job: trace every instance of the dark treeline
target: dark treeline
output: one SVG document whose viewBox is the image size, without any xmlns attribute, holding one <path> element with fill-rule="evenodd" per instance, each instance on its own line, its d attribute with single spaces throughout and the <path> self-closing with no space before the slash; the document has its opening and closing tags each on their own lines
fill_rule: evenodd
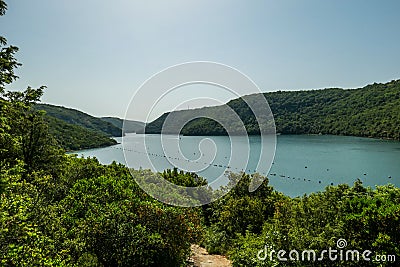
<svg viewBox="0 0 400 267">
<path fill-rule="evenodd" d="M 320 134 L 349 135 L 366 137 L 385 138 L 400 140 L 400 79 L 382 84 L 377 83 L 358 89 L 331 89 L 300 91 L 281 91 L 264 94 L 269 104 L 275 120 L 277 133 L 288 134 Z M 181 134 L 188 135 L 226 135 L 225 130 L 215 121 L 205 118 L 200 118 L 190 122 L 182 129 Z M 239 98 L 226 103 L 239 115 L 249 134 L 259 134 L 258 124 L 253 113 L 243 99 Z M 146 126 L 146 133 L 160 133 L 165 119 L 169 114 L 165 114 Z M 220 118 L 226 116 L 226 112 L 221 112 L 220 108 L 202 108 L 209 110 L 203 114 L 214 113 Z M 246 96 L 255 105 L 264 103 L 259 95 Z M 177 118 L 191 115 L 187 112 L 198 112 L 198 110 L 191 111 L 179 111 L 173 113 Z"/>
</svg>

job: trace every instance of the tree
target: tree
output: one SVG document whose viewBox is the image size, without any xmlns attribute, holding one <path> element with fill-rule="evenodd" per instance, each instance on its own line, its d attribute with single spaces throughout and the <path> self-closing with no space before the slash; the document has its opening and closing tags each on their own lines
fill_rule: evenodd
<svg viewBox="0 0 400 267">
<path fill-rule="evenodd" d="M 7 39 L 0 35 L 0 89 L 0 93 L 4 93 L 4 86 L 11 83 L 18 78 L 15 74 L 14 70 L 21 65 L 15 58 L 14 55 L 18 50 L 18 48 L 14 46 L 7 46 Z M 2 0 L 0 0 L 0 16 L 4 15 L 7 9 L 7 4 Z"/>
<path fill-rule="evenodd" d="M 2 102 L 0 108 L 0 114 L 2 121 L 2 125 L 0 135 L 0 142 L 2 149 L 0 150 L 1 162 L 3 166 L 7 165 L 12 166 L 19 160 L 23 161 L 27 176 L 35 171 L 44 171 L 47 173 L 54 174 L 53 170 L 62 156 L 62 152 L 57 147 L 55 139 L 51 136 L 46 122 L 44 121 L 42 112 L 34 110 L 32 105 L 39 101 L 45 87 L 43 86 L 37 89 L 29 88 L 22 92 L 2 92 Z"/>
<path fill-rule="evenodd" d="M 15 165 L 17 161 L 22 160 L 27 174 L 40 170 L 46 170 L 48 172 L 54 167 L 61 154 L 56 147 L 54 138 L 49 133 L 47 125 L 43 118 L 43 113 L 34 110 L 33 105 L 41 99 L 45 86 L 36 89 L 29 87 L 23 92 L 18 91 L 14 92 L 6 91 L 5 86 L 11 83 L 18 78 L 14 71 L 22 64 L 16 61 L 15 55 L 19 48 L 13 46 L 6 46 L 7 42 L 4 37 L 0 37 L 0 142 L 0 166 L 11 166 Z M 4 15 L 7 8 L 6 2 L 0 0 L 0 15 Z"/>
</svg>

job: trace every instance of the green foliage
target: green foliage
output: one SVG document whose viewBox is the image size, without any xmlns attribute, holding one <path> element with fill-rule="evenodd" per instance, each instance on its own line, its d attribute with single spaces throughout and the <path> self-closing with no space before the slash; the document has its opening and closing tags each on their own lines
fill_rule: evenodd
<svg viewBox="0 0 400 267">
<path fill-rule="evenodd" d="M 163 172 L 162 174 L 163 178 L 174 184 L 187 187 L 192 187 L 205 186 L 208 184 L 206 179 L 200 177 L 195 173 L 184 173 L 183 171 L 179 171 L 179 173 L 177 167 L 172 170 L 168 169 Z"/>
<path fill-rule="evenodd" d="M 2 0 L 0 0 L 0 16 L 3 16 L 4 15 L 6 10 L 7 10 L 7 4 Z"/>
<path fill-rule="evenodd" d="M 48 152 L 56 147 L 55 142 L 61 147 L 66 150 L 76 150 L 113 145 L 117 143 L 115 140 L 110 138 L 100 131 L 88 129 L 78 125 L 67 123 L 55 117 L 45 115 L 43 111 L 37 108 L 39 99 L 43 93 L 45 86 L 37 89 L 29 88 L 23 92 L 2 92 L 0 100 L 1 125 L 0 138 L 1 147 L 0 154 L 6 150 L 13 155 L 3 156 L 18 158 L 18 154 L 17 150 L 21 150 L 20 154 L 24 155 L 26 164 L 30 165 L 28 158 L 33 158 L 37 155 L 36 161 L 43 157 L 43 153 L 37 153 L 33 156 L 32 152 L 40 149 Z"/>
<path fill-rule="evenodd" d="M 59 202 L 58 207 L 61 217 L 57 218 L 60 229 L 57 235 L 63 238 L 57 242 L 63 244 L 67 247 L 75 261 L 79 262 L 84 257 L 91 255 L 104 266 L 113 266 L 117 265 L 130 266 L 179 266 L 183 264 L 189 252 L 190 244 L 199 238 L 201 231 L 199 213 L 195 210 L 166 206 L 143 193 L 134 181 L 125 166 L 114 164 L 107 167 L 98 167 L 106 169 L 104 175 L 98 177 L 77 180 L 66 196 Z"/>
<path fill-rule="evenodd" d="M 265 198 L 252 196 L 253 201 L 263 201 L 272 205 L 268 212 L 263 211 L 262 205 L 255 206 L 248 202 L 245 207 L 241 206 L 237 208 L 243 213 L 235 212 L 236 207 L 246 200 L 243 194 L 236 194 L 228 196 L 229 200 L 221 200 L 225 205 L 212 205 L 213 218 L 205 239 L 210 252 L 223 252 L 229 255 L 235 266 L 275 266 L 277 262 L 269 260 L 269 253 L 266 261 L 258 260 L 257 253 L 262 249 L 269 246 L 269 251 L 282 249 L 286 251 L 296 250 L 301 251 L 311 249 L 319 252 L 330 247 L 336 248 L 336 242 L 340 237 L 348 241 L 346 249 L 371 250 L 374 254 L 387 255 L 399 255 L 400 251 L 399 225 L 400 213 L 400 189 L 391 185 L 379 186 L 374 190 L 365 187 L 358 181 L 351 187 L 347 185 L 330 186 L 324 191 L 296 198 L 289 198 L 276 193 L 264 194 Z M 338 261 L 329 261 L 326 256 L 323 262 L 301 262 L 291 261 L 285 262 L 285 266 L 337 266 Z M 340 266 L 359 266 L 360 262 L 349 261 L 345 262 L 341 261 Z M 380 266 L 379 262 L 363 262 L 363 266 Z M 247 185 L 239 186 L 244 191 Z M 386 265 L 392 266 L 393 262 Z M 249 215 L 250 209 L 253 214 Z M 264 217 L 260 219 L 262 213 Z"/>
<path fill-rule="evenodd" d="M 191 243 L 198 242 L 202 232 L 200 213 L 198 209 L 185 209 L 164 205 L 145 194 L 133 180 L 129 171 L 125 166 L 114 163 L 108 166 L 103 166 L 94 159 L 84 159 L 71 156 L 65 156 L 66 165 L 58 171 L 59 178 L 44 176 L 39 173 L 31 175 L 30 179 L 23 179 L 24 170 L 20 164 L 1 173 L 1 180 L 5 183 L 0 205 L 0 260 L 4 266 L 16 265 L 25 266 L 41 265 L 50 266 L 72 266 L 92 263 L 95 266 L 182 266 L 188 257 Z"/>
<path fill-rule="evenodd" d="M 0 116 L 2 123 L 0 133 L 0 143 L 2 148 L 0 151 L 0 164 L 3 166 L 12 166 L 15 162 L 19 160 L 23 161 L 26 172 L 30 174 L 35 171 L 40 170 L 52 173 L 52 169 L 58 164 L 62 152 L 57 147 L 54 138 L 49 134 L 47 125 L 43 119 L 41 112 L 36 111 L 31 108 L 34 103 L 39 100 L 43 93 L 44 87 L 36 89 L 29 88 L 22 92 L 3 92 L 0 104 Z"/>
<path fill-rule="evenodd" d="M 164 113 L 158 118 L 150 123 L 146 124 L 146 126 L 144 130 L 146 134 L 147 133 L 152 134 L 152 133 L 157 134 L 161 133 L 161 130 L 163 126 L 164 121 L 165 121 L 169 114 L 170 113 Z M 139 133 L 141 133 L 140 131 Z"/>
<path fill-rule="evenodd" d="M 119 118 L 113 117 L 102 117 L 101 119 L 112 124 L 117 127 L 121 129 L 124 127 L 125 134 L 126 133 L 132 133 L 139 132 L 143 132 L 143 128 L 144 130 L 145 123 L 137 121 L 128 120 L 124 120 Z"/>
<path fill-rule="evenodd" d="M 41 201 L 39 200 L 41 193 L 39 188 L 23 179 L 24 171 L 20 163 L 10 169 L 1 171 L 0 177 L 5 183 L 4 191 L 0 196 L 0 266 L 61 266 L 68 257 L 63 250 L 56 251 L 54 241 L 47 235 L 43 232 L 43 228 L 39 224 L 38 218 L 45 207 L 38 207 Z M 38 181 L 31 181 L 34 183 Z"/>
<path fill-rule="evenodd" d="M 54 117 L 49 116 L 45 116 L 45 120 L 49 123 L 49 129 L 50 133 L 54 136 L 60 146 L 66 150 L 69 151 L 79 150 L 92 148 L 103 147 L 118 144 L 115 140 L 108 137 L 101 132 L 96 131 L 85 128 L 81 126 L 68 123 Z"/>
<path fill-rule="evenodd" d="M 18 78 L 13 70 L 22 65 L 15 59 L 14 55 L 18 50 L 18 48 L 14 46 L 7 46 L 7 41 L 4 37 L 0 36 L 0 93 L 3 93 L 5 88 L 4 86 L 11 83 Z M 6 11 L 7 7 L 6 3 L 4 1 L 0 0 L 0 16 L 4 15 L 5 11 Z"/>
<path fill-rule="evenodd" d="M 113 136 L 121 136 L 121 128 L 101 119 L 93 117 L 77 110 L 46 104 L 35 104 L 34 109 L 39 111 L 45 111 L 44 119 L 48 122 L 50 133 L 54 136 L 60 146 L 65 150 L 70 151 L 109 146 L 118 143 L 113 139 L 108 137 Z"/>
<path fill-rule="evenodd" d="M 235 241 L 234 244 L 229 252 L 230 259 L 235 267 L 245 267 L 249 266 L 258 267 L 275 266 L 276 262 L 268 260 L 262 261 L 257 258 L 258 251 L 265 248 L 265 240 L 264 236 L 259 234 L 255 234 L 249 231 L 247 231 L 245 235 L 239 235 Z M 265 257 L 262 253 L 260 257 Z"/>
<path fill-rule="evenodd" d="M 249 175 L 244 173 L 240 174 L 229 173 L 230 183 L 224 190 L 232 188 L 226 195 L 208 206 L 208 213 L 212 214 L 208 219 L 207 224 L 211 225 L 210 229 L 208 232 L 209 236 L 205 238 L 204 244 L 209 252 L 214 253 L 227 253 L 235 241 L 237 235 L 243 235 L 248 231 L 259 234 L 261 233 L 263 223 L 273 215 L 275 209 L 274 202 L 276 197 L 272 187 L 268 186 L 268 179 L 255 191 L 249 193 L 249 187 L 252 179 L 257 179 L 259 174 Z"/>
<path fill-rule="evenodd" d="M 113 136 L 117 137 L 121 136 L 121 128 L 115 126 L 111 123 L 103 120 L 99 118 L 94 117 L 83 112 L 73 109 L 47 104 L 37 104 L 34 109 L 46 111 L 46 115 L 51 117 L 56 118 L 70 124 L 77 125 L 90 130 L 101 133 L 109 137 Z"/>
<path fill-rule="evenodd" d="M 377 83 L 358 89 L 331 89 L 304 91 L 281 91 L 264 94 L 269 104 L 275 120 L 276 132 L 284 134 L 323 134 L 346 135 L 395 139 L 400 141 L 400 80 L 394 80 L 384 84 Z M 185 135 L 222 135 L 226 134 L 223 128 L 215 121 L 205 118 L 198 118 L 186 124 L 181 133 Z M 259 128 L 253 113 L 242 98 L 238 98 L 227 103 L 239 116 L 243 122 L 249 134 L 259 134 Z M 168 112 L 146 126 L 146 133 L 160 133 Z M 223 112 L 224 106 L 208 108 L 203 108 L 203 114 L 211 114 L 215 117 L 223 118 L 228 113 Z M 174 112 L 175 120 L 179 122 L 179 118 L 196 117 L 192 115 L 199 113 L 199 109 L 195 110 Z M 262 105 L 263 101 L 258 95 L 249 95 L 248 99 L 257 109 L 257 105 Z M 172 125 L 167 129 L 173 133 L 179 128 Z"/>
</svg>

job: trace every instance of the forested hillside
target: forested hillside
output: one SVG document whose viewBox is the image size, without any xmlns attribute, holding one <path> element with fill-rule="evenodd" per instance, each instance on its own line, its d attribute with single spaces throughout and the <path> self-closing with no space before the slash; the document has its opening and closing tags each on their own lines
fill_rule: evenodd
<svg viewBox="0 0 400 267">
<path fill-rule="evenodd" d="M 127 133 L 143 132 L 144 126 L 145 128 L 145 123 L 139 121 L 127 120 L 123 121 L 125 120 L 115 117 L 101 117 L 101 119 L 112 124 L 117 127 L 121 129 L 124 127 L 124 132 Z M 125 127 L 124 125 L 125 122 Z"/>
<path fill-rule="evenodd" d="M 346 135 L 381 138 L 400 139 L 400 80 L 394 80 L 385 84 L 377 83 L 358 89 L 331 89 L 296 91 L 279 91 L 264 94 L 269 104 L 275 119 L 276 131 L 283 134 L 323 134 Z M 226 134 L 223 128 L 214 121 L 204 118 L 190 121 L 182 130 L 181 134 L 188 135 L 222 135 Z M 237 112 L 244 123 L 249 134 L 258 134 L 259 130 L 254 116 L 250 109 L 241 98 L 227 102 L 227 105 Z M 146 126 L 146 133 L 160 133 L 164 121 L 168 113 L 160 117 Z M 222 117 L 226 115 L 220 108 L 210 107 L 204 109 L 203 113 L 212 112 Z M 263 103 L 258 95 L 246 96 L 253 104 Z M 187 112 L 199 112 L 198 111 L 180 111 L 174 112 L 175 118 L 188 116 Z"/>
<path fill-rule="evenodd" d="M 78 125 L 67 123 L 65 121 L 49 116 L 44 116 L 45 120 L 49 123 L 49 131 L 55 138 L 60 146 L 64 149 L 68 151 L 102 147 L 117 144 L 115 140 L 98 131 L 88 129 Z"/>
<path fill-rule="evenodd" d="M 36 104 L 33 106 L 33 110 L 43 112 L 43 118 L 48 124 L 49 131 L 55 139 L 60 147 L 68 151 L 93 148 L 108 146 L 113 145 L 118 143 L 113 139 L 109 137 L 112 135 L 109 133 L 116 133 L 116 127 L 89 115 L 79 111 L 62 107 L 45 104 Z"/>
<path fill-rule="evenodd" d="M 59 119 L 67 123 L 77 125 L 97 132 L 101 132 L 105 135 L 110 137 L 112 136 L 116 137 L 121 136 L 121 128 L 116 126 L 111 123 L 74 109 L 58 106 L 47 104 L 36 104 L 34 109 L 46 111 L 46 115 Z"/>
<path fill-rule="evenodd" d="M 45 116 L 44 117 L 49 124 L 49 129 L 51 133 L 56 139 L 61 147 L 67 150 L 76 150 L 100 147 L 112 145 L 117 143 L 111 136 L 115 137 L 122 136 L 123 119 L 112 117 L 97 118 L 78 110 L 47 104 L 40 104 L 38 103 L 34 105 L 34 110 L 41 110 L 45 112 Z M 143 132 L 144 126 L 143 122 L 125 120 L 125 132 L 127 133 L 140 131 Z"/>
</svg>

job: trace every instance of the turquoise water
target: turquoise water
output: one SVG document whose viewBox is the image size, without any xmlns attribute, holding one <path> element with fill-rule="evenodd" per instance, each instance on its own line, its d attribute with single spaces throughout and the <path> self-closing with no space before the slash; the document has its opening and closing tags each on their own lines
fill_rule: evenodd
<svg viewBox="0 0 400 267">
<path fill-rule="evenodd" d="M 248 140 L 244 137 L 235 137 L 231 140 L 225 136 L 209 137 L 193 136 L 172 136 L 164 135 L 161 143 L 161 135 L 139 135 L 133 134 L 116 140 L 125 143 L 109 147 L 75 152 L 85 157 L 97 157 L 104 165 L 116 161 L 136 169 L 142 168 L 160 171 L 177 166 L 181 169 L 195 172 L 208 179 L 210 183 L 223 176 L 226 171 L 238 172 L 243 170 L 248 173 L 258 172 L 268 176 L 270 183 L 277 190 L 291 196 L 296 196 L 322 190 L 329 185 L 336 185 L 342 183 L 353 184 L 355 180 L 359 179 L 367 186 L 383 185 L 390 183 L 400 187 L 400 142 L 355 137 L 337 136 L 283 135 L 277 137 L 275 156 L 271 166 L 268 156 L 260 159 L 261 141 L 260 137 L 250 136 Z M 264 145 L 264 150 L 268 151 L 267 155 L 272 155 L 273 147 L 268 141 Z M 214 188 L 227 181 L 215 181 Z"/>
</svg>

